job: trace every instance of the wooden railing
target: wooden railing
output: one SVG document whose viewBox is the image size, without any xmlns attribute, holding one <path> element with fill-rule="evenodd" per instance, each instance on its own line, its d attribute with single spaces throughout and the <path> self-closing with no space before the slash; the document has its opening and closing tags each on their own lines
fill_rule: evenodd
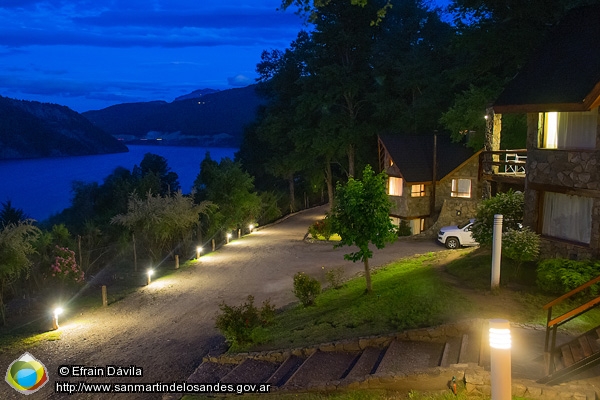
<svg viewBox="0 0 600 400">
<path fill-rule="evenodd" d="M 543 306 L 543 309 L 548 311 L 547 319 L 545 343 L 544 352 L 549 353 L 548 366 L 548 373 L 550 374 L 554 372 L 554 357 L 556 342 L 556 338 L 557 328 L 561 325 L 571 320 L 597 306 L 600 302 L 600 297 L 597 297 L 557 317 L 553 318 L 552 313 L 553 307 L 579 293 L 593 285 L 600 282 L 600 276 L 595 278 L 552 301 Z M 549 349 L 550 335 L 552 332 L 551 345 Z"/>
<path fill-rule="evenodd" d="M 527 156 L 527 149 L 515 149 L 513 150 L 483 151 L 480 155 L 480 172 L 486 175 L 505 174 L 524 175 Z"/>
</svg>

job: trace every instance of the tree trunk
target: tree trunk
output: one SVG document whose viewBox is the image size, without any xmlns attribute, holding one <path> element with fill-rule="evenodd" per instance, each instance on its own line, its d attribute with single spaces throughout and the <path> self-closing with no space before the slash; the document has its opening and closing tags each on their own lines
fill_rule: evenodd
<svg viewBox="0 0 600 400">
<path fill-rule="evenodd" d="M 333 207 L 333 182 L 331 166 L 331 165 L 328 159 L 325 166 L 325 178 L 327 187 L 328 195 L 328 199 L 329 207 Z"/>
<path fill-rule="evenodd" d="M 294 175 L 293 173 L 288 176 L 289 191 L 290 201 L 290 211 L 292 214 L 295 210 L 295 188 L 294 179 Z"/>
<path fill-rule="evenodd" d="M 352 144 L 348 145 L 347 153 L 348 161 L 348 173 L 349 177 L 354 177 L 355 175 L 355 150 L 354 146 Z"/>
<path fill-rule="evenodd" d="M 372 294 L 372 287 L 370 270 L 369 266 L 368 257 L 363 257 L 365 271 L 366 285 L 366 292 L 370 294 L 371 292 Z"/>
</svg>

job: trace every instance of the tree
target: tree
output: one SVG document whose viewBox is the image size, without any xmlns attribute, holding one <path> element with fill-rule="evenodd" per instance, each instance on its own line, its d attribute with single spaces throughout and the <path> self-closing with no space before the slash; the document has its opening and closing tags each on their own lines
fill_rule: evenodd
<svg viewBox="0 0 600 400">
<path fill-rule="evenodd" d="M 172 196 L 161 196 L 150 193 L 142 200 L 135 192 L 131 194 L 128 204 L 128 213 L 117 215 L 111 219 L 111 223 L 127 227 L 141 238 L 153 260 L 157 260 L 166 251 L 172 252 L 177 245 L 185 241 L 199 223 L 199 214 L 207 212 L 210 202 L 203 202 L 196 205 L 191 197 L 186 197 L 179 191 Z"/>
<path fill-rule="evenodd" d="M 27 272 L 32 263 L 29 258 L 35 251 L 33 243 L 40 234 L 40 230 L 34 226 L 32 220 L 21 221 L 16 224 L 9 224 L 0 228 L 0 313 L 2 317 L 3 325 L 5 322 L 5 309 L 4 302 L 5 290 L 21 276 Z"/>
<path fill-rule="evenodd" d="M 171 171 L 166 159 L 162 156 L 150 153 L 146 153 L 139 167 L 139 172 L 141 179 L 151 174 L 155 175 L 160 180 L 160 194 L 164 195 L 177 192 L 180 188 L 177 174 Z M 148 192 L 140 192 L 144 194 Z"/>
<path fill-rule="evenodd" d="M 350 177 L 346 185 L 342 185 L 338 183 L 336 195 L 332 210 L 328 217 L 332 223 L 332 230 L 340 235 L 342 241 L 334 247 L 351 246 L 357 246 L 360 250 L 344 255 L 344 258 L 355 262 L 362 259 L 365 268 L 366 288 L 367 293 L 372 293 L 370 270 L 368 260 L 374 255 L 368 245 L 373 244 L 379 249 L 384 248 L 387 243 L 391 243 L 397 238 L 395 228 L 389 217 L 391 204 L 387 196 L 385 184 L 386 177 L 384 173 L 376 175 L 368 164 L 364 169 L 362 181 Z"/>
<path fill-rule="evenodd" d="M 260 198 L 254 189 L 253 178 L 241 168 L 240 164 L 228 158 L 224 158 L 218 163 L 210 158 L 210 154 L 208 152 L 200 165 L 200 172 L 194 183 L 196 202 L 206 200 L 219 207 L 211 210 L 210 214 L 211 222 L 211 228 L 210 235 L 222 230 L 227 231 L 236 228 L 243 228 L 256 221 L 259 216 L 261 205 Z"/>
<path fill-rule="evenodd" d="M 16 208 L 12 206 L 11 200 L 7 200 L 6 202 L 1 202 L 2 208 L 0 211 L 0 227 L 6 226 L 10 224 L 17 224 L 22 221 L 29 219 L 22 209 Z"/>
</svg>

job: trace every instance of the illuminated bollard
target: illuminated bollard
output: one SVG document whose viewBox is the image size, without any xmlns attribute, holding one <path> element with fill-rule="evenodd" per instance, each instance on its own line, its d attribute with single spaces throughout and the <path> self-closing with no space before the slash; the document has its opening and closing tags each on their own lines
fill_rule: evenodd
<svg viewBox="0 0 600 400">
<path fill-rule="evenodd" d="M 151 269 L 150 268 L 147 272 L 147 285 L 150 285 L 151 283 L 151 276 L 153 275 L 154 271 Z"/>
<path fill-rule="evenodd" d="M 197 255 L 196 259 L 200 259 L 200 256 L 202 252 L 202 247 L 198 246 L 196 249 L 196 257 Z"/>
<path fill-rule="evenodd" d="M 53 330 L 55 330 L 59 329 L 58 316 L 63 313 L 63 309 L 61 307 L 57 307 L 53 312 L 53 318 L 52 320 Z"/>
<path fill-rule="evenodd" d="M 500 284 L 501 255 L 502 237 L 502 232 L 503 216 L 499 214 L 494 215 L 493 230 L 492 262 L 491 289 L 499 288 Z"/>
<path fill-rule="evenodd" d="M 106 307 L 108 305 L 107 300 L 107 289 L 106 285 L 104 285 L 101 287 L 102 297 L 102 303 L 103 307 Z"/>
<path fill-rule="evenodd" d="M 498 319 L 493 319 L 489 321 L 490 360 L 491 362 L 491 388 L 492 400 L 510 400 L 512 388 L 511 371 L 511 341 L 510 324 L 508 320 Z"/>
<path fill-rule="evenodd" d="M 232 236 L 232 234 L 231 233 L 227 233 L 226 238 L 226 244 L 229 244 L 230 240 Z"/>
</svg>

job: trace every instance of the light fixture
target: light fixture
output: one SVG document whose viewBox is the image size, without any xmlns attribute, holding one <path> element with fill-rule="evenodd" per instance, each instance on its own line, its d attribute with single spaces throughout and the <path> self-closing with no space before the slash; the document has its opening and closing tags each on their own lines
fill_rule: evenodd
<svg viewBox="0 0 600 400">
<path fill-rule="evenodd" d="M 147 274 L 147 285 L 150 285 L 151 281 L 151 276 L 152 276 L 154 272 L 153 269 L 148 269 Z"/>
<path fill-rule="evenodd" d="M 63 308 L 59 307 L 58 307 L 53 310 L 53 317 L 52 322 L 53 326 L 53 330 L 57 330 L 59 328 L 58 317 L 58 316 L 64 312 Z"/>
<path fill-rule="evenodd" d="M 228 244 L 232 236 L 232 234 L 231 233 L 227 233 L 226 238 L 226 243 Z"/>
<path fill-rule="evenodd" d="M 511 394 L 512 384 L 511 377 L 511 350 L 512 344 L 510 328 L 510 324 L 508 320 L 500 319 L 493 319 L 489 321 L 489 333 L 491 372 L 491 398 L 494 400 L 511 400 Z"/>
<path fill-rule="evenodd" d="M 254 228 L 254 226 L 255 225 L 251 224 L 250 223 L 249 228 L 250 234 Z"/>
<path fill-rule="evenodd" d="M 197 257 L 195 258 L 199 259 L 202 252 L 202 247 L 200 246 L 199 245 L 196 249 L 196 253 Z"/>
</svg>

